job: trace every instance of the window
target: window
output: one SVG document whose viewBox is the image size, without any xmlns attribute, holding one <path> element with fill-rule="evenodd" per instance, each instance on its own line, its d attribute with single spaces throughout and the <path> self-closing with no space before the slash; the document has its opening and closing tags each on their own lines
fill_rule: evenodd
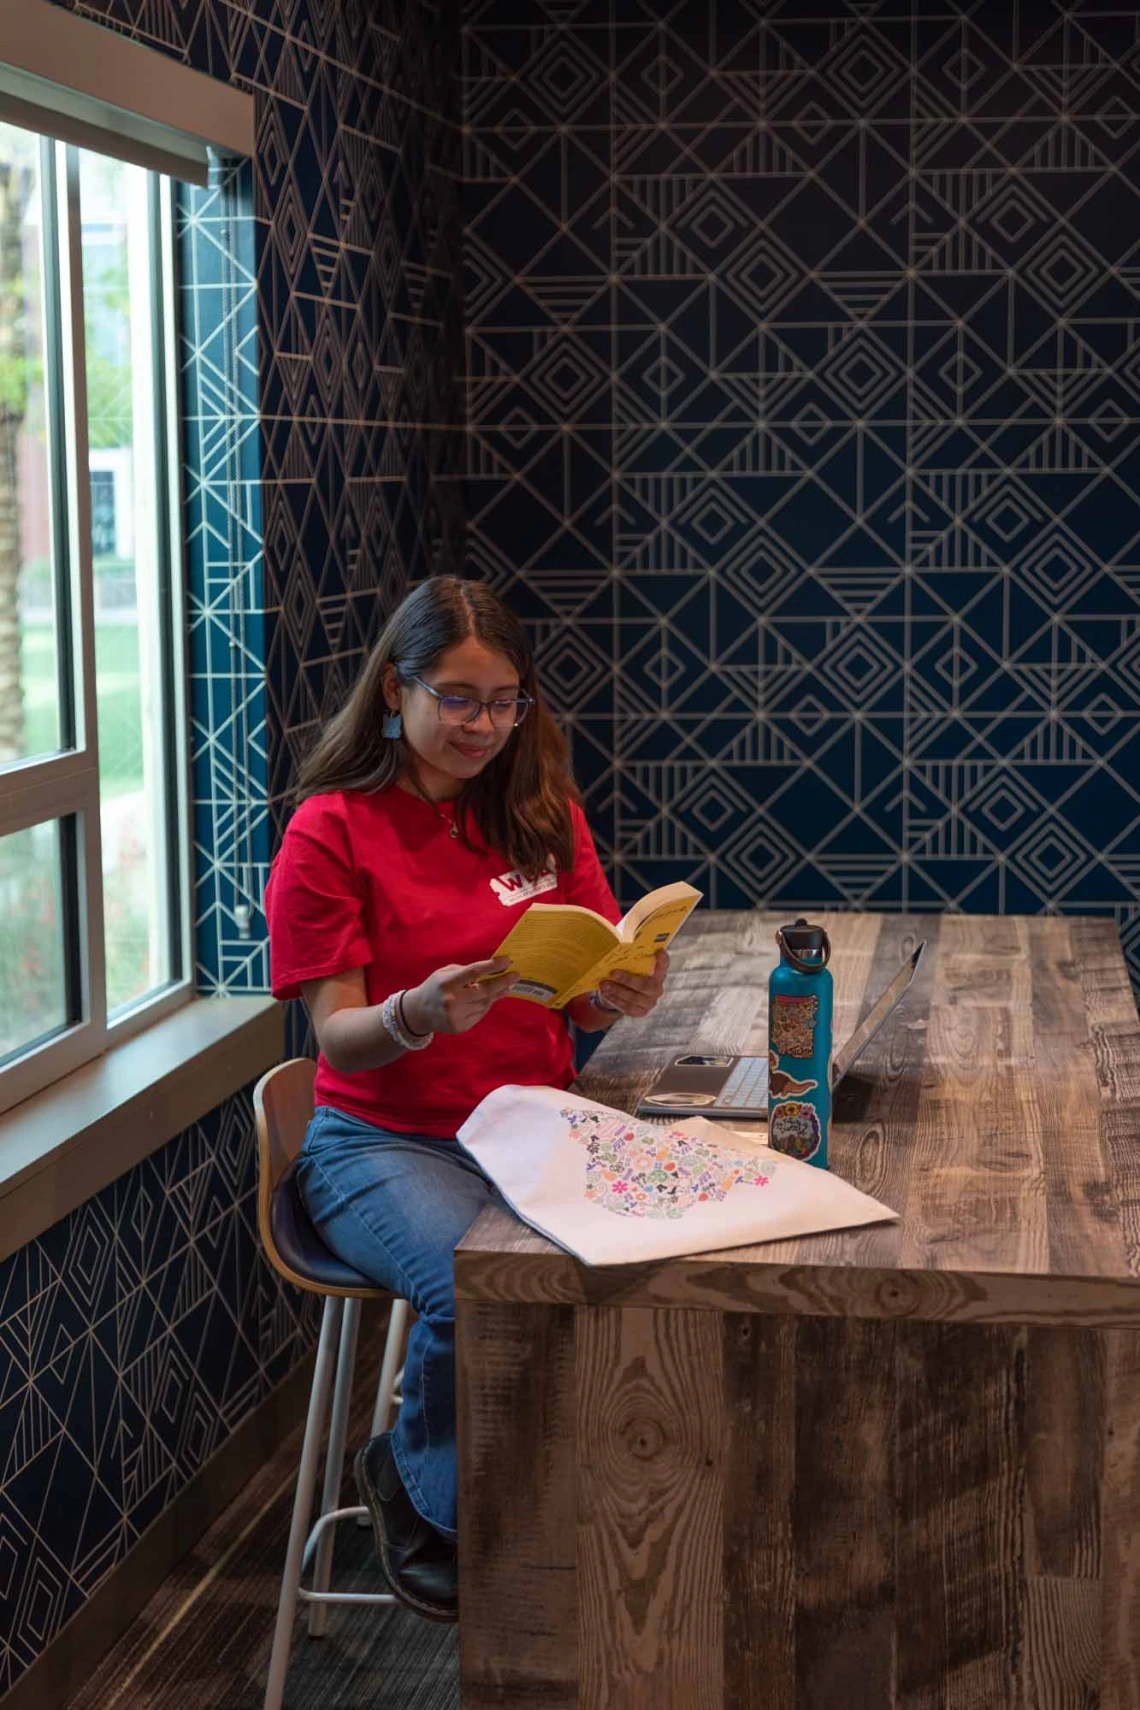
<svg viewBox="0 0 1140 1710">
<path fill-rule="evenodd" d="M 142 167 L 56 142 L 0 121 L 0 1110 L 40 1088 L 189 995 L 180 563 L 171 442 L 174 402 L 171 185 Z"/>
</svg>

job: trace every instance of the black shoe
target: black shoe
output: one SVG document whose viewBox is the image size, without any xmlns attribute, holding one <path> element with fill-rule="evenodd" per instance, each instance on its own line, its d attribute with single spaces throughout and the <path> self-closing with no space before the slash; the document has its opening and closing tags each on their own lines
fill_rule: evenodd
<svg viewBox="0 0 1140 1710">
<path fill-rule="evenodd" d="M 386 1433 L 370 1440 L 355 1456 L 355 1474 L 359 1493 L 371 1516 L 379 1558 L 387 1581 L 398 1600 L 421 1616 L 444 1623 L 458 1621 L 458 1576 L 455 1544 L 447 1540 L 417 1512 L 401 1480 L 390 1446 L 390 1435 Z"/>
</svg>

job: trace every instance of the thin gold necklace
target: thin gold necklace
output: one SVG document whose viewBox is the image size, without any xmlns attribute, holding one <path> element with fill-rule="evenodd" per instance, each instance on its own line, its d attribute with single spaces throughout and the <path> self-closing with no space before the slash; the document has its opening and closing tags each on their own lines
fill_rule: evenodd
<svg viewBox="0 0 1140 1710">
<path fill-rule="evenodd" d="M 415 793 L 430 806 L 436 815 L 448 828 L 448 835 L 453 839 L 459 839 L 459 829 L 454 817 L 450 817 L 440 809 L 438 805 L 422 787 L 413 773 L 408 772 L 407 776 Z"/>
</svg>

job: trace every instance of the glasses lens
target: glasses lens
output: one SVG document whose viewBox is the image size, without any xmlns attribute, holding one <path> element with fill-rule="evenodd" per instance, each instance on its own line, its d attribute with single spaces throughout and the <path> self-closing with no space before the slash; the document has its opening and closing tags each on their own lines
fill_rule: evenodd
<svg viewBox="0 0 1140 1710">
<path fill-rule="evenodd" d="M 473 718 L 478 713 L 479 703 L 468 697 L 444 696 L 439 699 L 439 714 L 444 723 L 455 725 L 462 724 Z"/>
</svg>

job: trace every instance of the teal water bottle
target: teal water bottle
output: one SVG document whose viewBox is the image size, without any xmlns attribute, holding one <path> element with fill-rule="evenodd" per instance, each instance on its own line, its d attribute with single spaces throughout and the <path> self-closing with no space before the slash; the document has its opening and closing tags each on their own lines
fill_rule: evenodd
<svg viewBox="0 0 1140 1710">
<path fill-rule="evenodd" d="M 826 1169 L 831 1112 L 832 980 L 828 965 L 831 949 L 827 931 L 802 919 L 775 932 L 780 958 L 769 979 L 769 1145 L 774 1150 Z"/>
</svg>

